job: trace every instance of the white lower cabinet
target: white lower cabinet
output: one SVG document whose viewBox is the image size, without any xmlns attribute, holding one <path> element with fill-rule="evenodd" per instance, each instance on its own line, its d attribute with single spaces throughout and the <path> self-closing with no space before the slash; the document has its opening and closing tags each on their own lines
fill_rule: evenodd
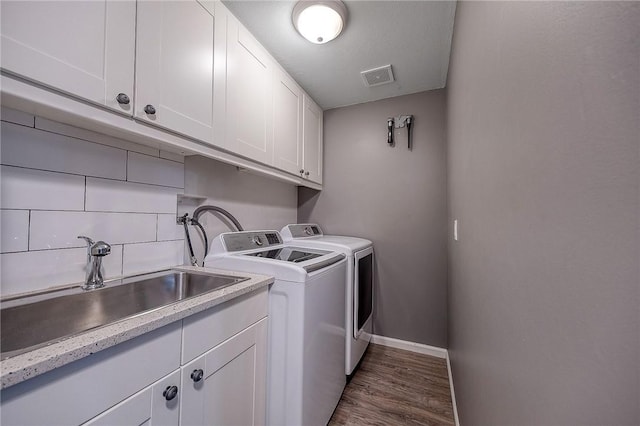
<svg viewBox="0 0 640 426">
<path fill-rule="evenodd" d="M 86 423 L 85 426 L 131 426 L 148 425 L 152 426 L 165 425 L 177 425 L 179 421 L 179 409 L 181 397 L 180 387 L 180 369 L 172 373 L 146 388 L 130 397 Z"/>
<path fill-rule="evenodd" d="M 3 426 L 22 425 L 132 425 L 257 425 L 266 423 L 266 386 L 268 289 L 264 287 L 184 319 L 5 389 L 1 391 L 0 422 Z"/>
<path fill-rule="evenodd" d="M 181 402 L 180 425 L 261 425 L 265 423 L 265 414 L 267 327 L 266 318 L 217 346 L 181 368 L 182 381 L 181 385 L 183 396 Z"/>
</svg>

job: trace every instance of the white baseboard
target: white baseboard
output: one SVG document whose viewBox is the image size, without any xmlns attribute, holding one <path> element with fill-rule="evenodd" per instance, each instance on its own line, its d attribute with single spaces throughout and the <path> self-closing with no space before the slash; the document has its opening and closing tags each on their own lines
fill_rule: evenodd
<svg viewBox="0 0 640 426">
<path fill-rule="evenodd" d="M 371 343 L 392 347 L 413 352 L 425 354 L 444 359 L 447 359 L 447 350 L 443 348 L 412 342 L 387 337 L 376 335 L 372 335 L 371 339 Z"/>
<path fill-rule="evenodd" d="M 451 397 L 455 423 L 456 426 L 460 426 L 457 407 L 455 394 L 453 380 L 451 365 L 449 355 L 447 351 L 446 360 L 449 380 Z"/>
<path fill-rule="evenodd" d="M 425 354 L 447 360 L 446 361 L 453 409 L 454 415 L 455 425 L 460 426 L 455 395 L 450 361 L 447 349 L 403 340 L 376 335 L 371 335 L 371 343 L 392 347 L 418 353 Z"/>
</svg>

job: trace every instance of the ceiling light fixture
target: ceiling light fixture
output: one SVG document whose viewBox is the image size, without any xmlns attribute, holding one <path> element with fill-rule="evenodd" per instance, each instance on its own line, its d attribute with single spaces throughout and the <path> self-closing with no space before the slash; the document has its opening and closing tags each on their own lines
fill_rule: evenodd
<svg viewBox="0 0 640 426">
<path fill-rule="evenodd" d="M 295 6 L 293 10 L 292 17 L 293 23 L 298 32 L 305 38 L 311 42 L 317 44 L 324 44 L 336 38 L 342 31 L 346 23 L 347 17 L 347 9 L 343 2 L 339 0 L 326 0 L 322 1 L 314 0 L 301 0 Z"/>
</svg>

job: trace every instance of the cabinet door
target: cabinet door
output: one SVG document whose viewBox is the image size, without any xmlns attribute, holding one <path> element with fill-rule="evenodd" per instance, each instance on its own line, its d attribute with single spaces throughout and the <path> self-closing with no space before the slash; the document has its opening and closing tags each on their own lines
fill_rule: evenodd
<svg viewBox="0 0 640 426">
<path fill-rule="evenodd" d="M 319 106 L 313 102 L 305 93 L 304 98 L 304 104 L 303 121 L 304 125 L 303 136 L 303 161 L 304 177 L 312 181 L 320 184 L 322 183 L 323 139 L 323 113 Z"/>
<path fill-rule="evenodd" d="M 228 21 L 227 46 L 227 147 L 238 154 L 266 164 L 273 164 L 272 105 L 272 66 L 270 56 L 253 37 L 236 19 L 229 17 Z"/>
<path fill-rule="evenodd" d="M 276 69 L 274 73 L 273 98 L 273 104 L 274 124 L 273 128 L 274 142 L 274 166 L 278 168 L 298 175 L 302 167 L 302 127 L 303 93 L 299 86 L 282 70 Z"/>
<path fill-rule="evenodd" d="M 136 65 L 136 90 L 135 117 L 145 122 L 154 124 L 199 140 L 211 143 L 213 139 L 213 77 L 214 27 L 213 2 L 187 1 L 138 1 Z M 148 106 L 152 107 L 155 112 L 150 114 Z"/>
<path fill-rule="evenodd" d="M 121 426 L 158 425 L 178 425 L 180 400 L 180 369 L 161 379 L 154 384 L 142 390 L 84 424 L 86 426 L 108 426 L 117 425 Z M 173 390 L 169 388 L 176 386 Z"/>
<path fill-rule="evenodd" d="M 180 425 L 236 425 L 243 426 L 264 424 L 266 417 L 266 379 L 267 317 L 182 367 L 182 398 L 180 412 Z"/>
<path fill-rule="evenodd" d="M 0 1 L 1 64 L 2 69 L 47 86 L 130 115 L 131 104 L 119 104 L 115 98 L 121 93 L 133 98 L 136 2 L 132 0 L 124 1 Z"/>
</svg>

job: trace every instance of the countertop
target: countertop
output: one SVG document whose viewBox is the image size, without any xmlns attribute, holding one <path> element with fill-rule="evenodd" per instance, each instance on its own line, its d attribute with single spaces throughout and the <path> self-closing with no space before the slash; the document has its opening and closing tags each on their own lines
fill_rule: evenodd
<svg viewBox="0 0 640 426">
<path fill-rule="evenodd" d="M 268 276 L 210 268 L 179 266 L 171 269 L 187 271 L 207 272 L 249 278 L 249 279 L 224 288 L 181 301 L 70 337 L 52 344 L 0 361 L 0 389 L 3 389 L 113 346 L 220 304 L 239 296 L 269 285 L 274 282 L 274 278 Z"/>
</svg>

